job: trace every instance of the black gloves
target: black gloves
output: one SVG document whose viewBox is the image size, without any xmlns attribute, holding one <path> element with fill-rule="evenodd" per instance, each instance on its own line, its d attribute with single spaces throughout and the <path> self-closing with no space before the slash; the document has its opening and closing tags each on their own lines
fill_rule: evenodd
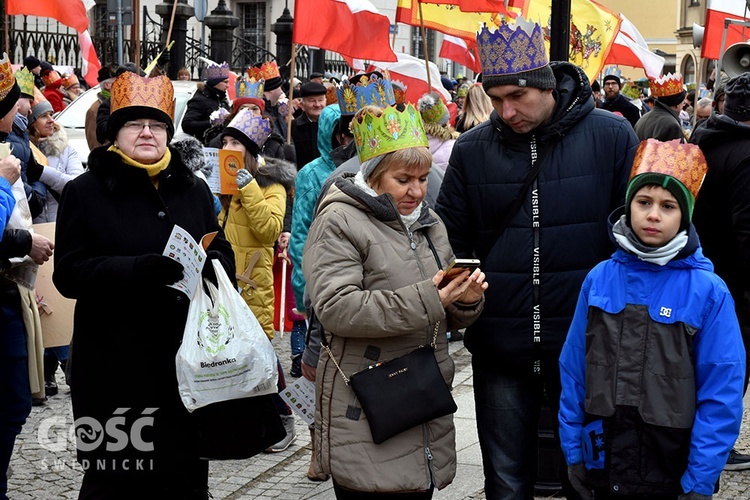
<svg viewBox="0 0 750 500">
<path fill-rule="evenodd" d="M 133 268 L 134 278 L 141 283 L 155 285 L 171 285 L 183 278 L 183 265 L 175 260 L 165 256 L 153 253 L 140 256 L 135 258 Z"/>
<path fill-rule="evenodd" d="M 217 259 L 221 263 L 223 258 L 223 254 L 216 250 L 209 250 L 207 253 L 206 261 L 202 271 L 202 278 L 209 281 L 211 283 L 218 289 L 218 280 L 213 266 L 212 259 Z"/>
<path fill-rule="evenodd" d="M 161 67 L 163 67 L 170 62 L 170 52 L 168 48 L 162 52 L 157 61 L 157 65 Z"/>
<path fill-rule="evenodd" d="M 26 166 L 26 180 L 29 185 L 40 180 L 44 167 L 38 163 L 32 154 L 30 156 Z"/>
<path fill-rule="evenodd" d="M 568 477 L 571 485 L 583 500 L 593 500 L 594 496 L 592 490 L 585 485 L 585 479 L 586 473 L 584 463 L 579 463 L 568 466 Z"/>
</svg>

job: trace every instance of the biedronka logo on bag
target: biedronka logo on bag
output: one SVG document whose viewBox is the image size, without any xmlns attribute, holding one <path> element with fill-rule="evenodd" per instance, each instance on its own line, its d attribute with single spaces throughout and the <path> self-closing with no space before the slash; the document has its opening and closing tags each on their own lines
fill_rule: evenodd
<svg viewBox="0 0 750 500">
<path fill-rule="evenodd" d="M 224 351 L 234 338 L 234 329 L 231 325 L 230 318 L 230 314 L 224 306 L 217 304 L 217 314 L 213 314 L 209 311 L 204 311 L 200 316 L 199 320 L 197 341 L 198 345 L 211 355 L 215 355 Z M 236 362 L 235 358 L 228 358 L 222 361 L 207 363 L 201 363 L 201 368 L 218 366 Z"/>
<path fill-rule="evenodd" d="M 179 393 L 185 407 L 190 411 L 217 402 L 276 393 L 278 374 L 274 349 L 258 321 L 217 260 L 213 259 L 205 265 L 213 265 L 218 281 L 218 288 L 206 280 L 205 286 L 198 286 L 189 308 L 182 343 L 175 358 Z"/>
</svg>

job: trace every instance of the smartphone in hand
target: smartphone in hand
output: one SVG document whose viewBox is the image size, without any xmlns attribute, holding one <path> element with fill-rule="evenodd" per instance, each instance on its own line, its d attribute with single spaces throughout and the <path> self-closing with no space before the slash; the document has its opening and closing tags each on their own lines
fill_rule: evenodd
<svg viewBox="0 0 750 500">
<path fill-rule="evenodd" d="M 468 269 L 470 274 L 479 267 L 481 263 L 479 259 L 466 259 L 458 258 L 453 261 L 444 272 L 444 276 L 438 288 L 442 288 L 449 282 L 464 272 L 464 270 Z"/>
</svg>

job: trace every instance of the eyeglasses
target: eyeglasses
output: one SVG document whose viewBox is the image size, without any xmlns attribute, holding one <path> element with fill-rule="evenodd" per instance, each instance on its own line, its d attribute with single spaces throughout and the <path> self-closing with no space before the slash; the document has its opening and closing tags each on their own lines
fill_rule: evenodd
<svg viewBox="0 0 750 500">
<path fill-rule="evenodd" d="M 617 82 L 611 81 L 603 84 L 603 86 L 618 86 Z"/>
<path fill-rule="evenodd" d="M 123 127 L 126 130 L 131 133 L 140 133 L 148 126 L 152 134 L 166 134 L 167 128 L 167 124 L 160 122 L 150 122 L 152 123 L 133 121 L 129 121 L 124 124 Z"/>
</svg>

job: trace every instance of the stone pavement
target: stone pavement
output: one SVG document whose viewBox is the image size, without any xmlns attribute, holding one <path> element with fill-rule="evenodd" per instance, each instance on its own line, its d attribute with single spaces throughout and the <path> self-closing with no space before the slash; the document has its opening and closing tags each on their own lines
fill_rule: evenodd
<svg viewBox="0 0 750 500">
<path fill-rule="evenodd" d="M 33 408 L 32 413 L 17 441 L 11 464 L 13 474 L 9 482 L 9 497 L 13 500 L 62 499 L 76 499 L 82 476 L 81 467 L 76 463 L 69 391 L 59 371 L 60 394 L 49 399 L 45 406 Z M 286 451 L 274 454 L 261 454 L 248 460 L 211 462 L 209 483 L 212 496 L 217 499 L 265 499 L 298 500 L 302 499 L 331 500 L 335 498 L 330 480 L 322 483 L 309 481 L 306 476 L 310 458 L 310 437 L 306 426 L 297 418 L 296 430 L 298 438 Z M 456 365 L 454 396 L 459 409 L 455 416 L 457 431 L 458 470 L 453 484 L 433 496 L 437 500 L 477 500 L 484 499 L 481 457 L 476 433 L 470 355 L 461 342 L 450 343 L 450 350 Z M 722 490 L 714 499 L 729 499 L 750 498 L 750 470 L 735 472 L 724 472 L 722 476 Z M 750 397 L 745 400 L 744 422 L 737 448 L 742 451 L 750 451 Z M 277 335 L 274 343 L 285 370 L 289 369 L 289 334 L 282 339 Z M 122 380 L 112 381 L 113 390 L 117 383 L 127 383 L 127 374 L 123 373 Z"/>
</svg>

